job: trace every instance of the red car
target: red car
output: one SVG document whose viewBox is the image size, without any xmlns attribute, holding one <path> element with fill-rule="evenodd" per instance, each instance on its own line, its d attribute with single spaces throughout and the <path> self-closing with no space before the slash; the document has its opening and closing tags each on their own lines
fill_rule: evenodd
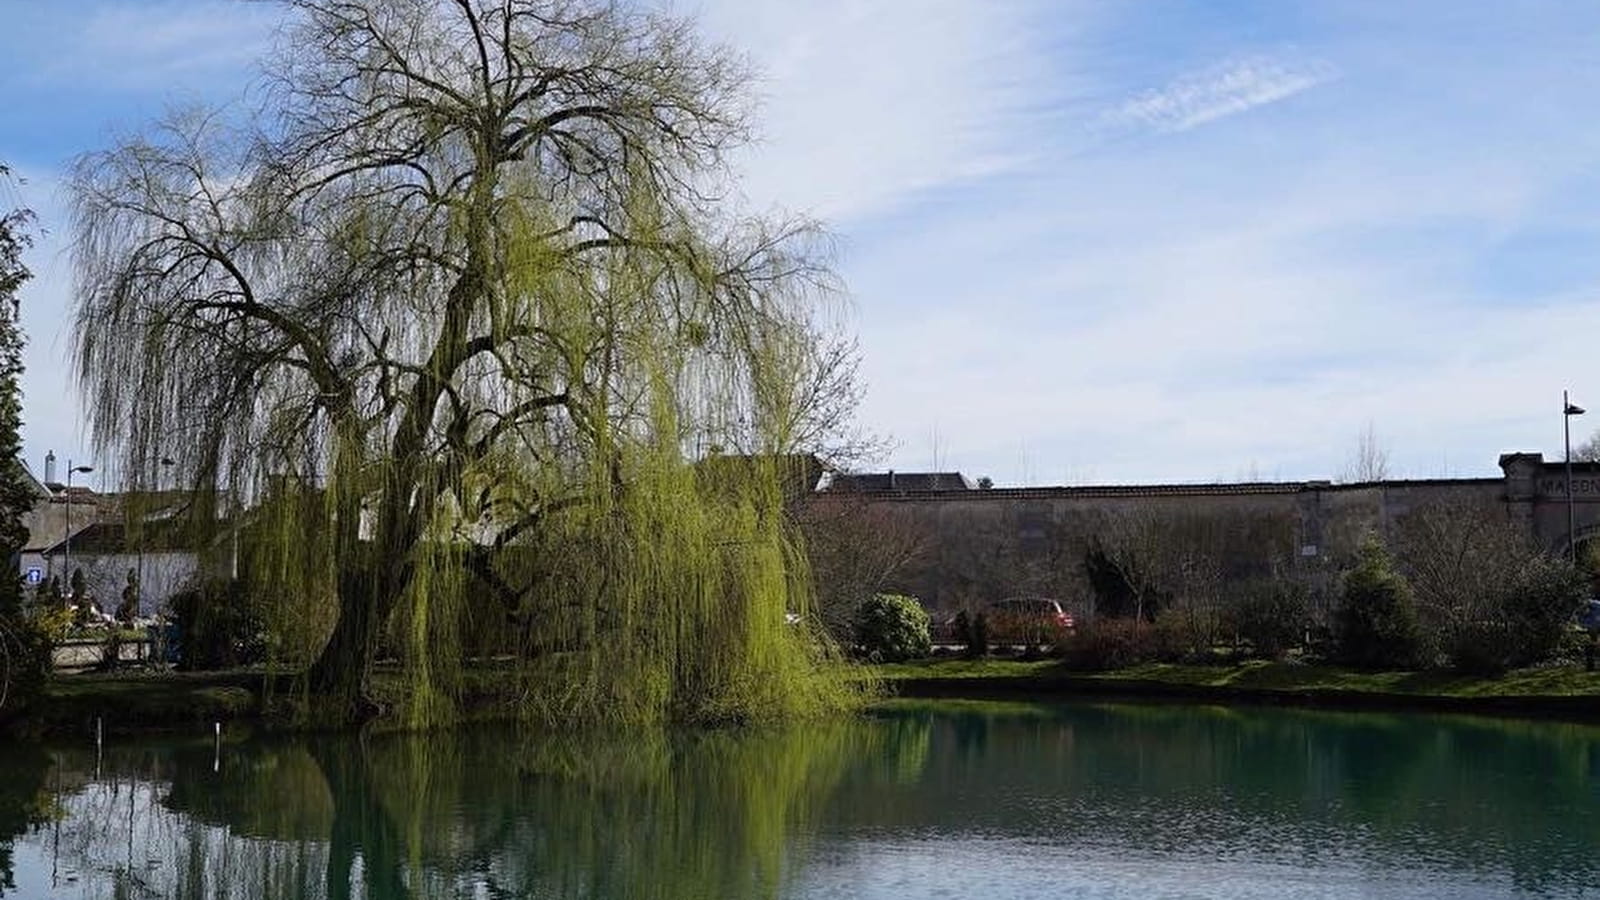
<svg viewBox="0 0 1600 900">
<path fill-rule="evenodd" d="M 1020 644 L 1030 646 L 1055 644 L 1074 628 L 1074 618 L 1065 611 L 1058 600 L 1040 597 L 1014 597 L 991 603 L 985 610 L 989 640 L 997 644 Z"/>
</svg>

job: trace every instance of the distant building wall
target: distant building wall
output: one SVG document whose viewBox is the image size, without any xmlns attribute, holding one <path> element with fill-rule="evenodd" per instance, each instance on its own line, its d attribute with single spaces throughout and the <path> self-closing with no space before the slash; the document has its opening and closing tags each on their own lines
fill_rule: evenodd
<svg viewBox="0 0 1600 900">
<path fill-rule="evenodd" d="M 1043 594 L 1087 606 L 1094 600 L 1085 565 L 1086 550 L 1109 529 L 1126 528 L 1129 521 L 1147 520 L 1220 551 L 1233 578 L 1291 570 L 1314 585 L 1333 586 L 1368 532 L 1394 541 L 1408 516 L 1424 508 L 1443 507 L 1503 516 L 1551 551 L 1564 550 L 1568 539 L 1564 468 L 1533 454 L 1510 454 L 1502 458 L 1503 478 L 1418 480 L 1335 486 L 1326 482 L 1033 488 L 972 490 L 893 490 L 814 495 L 811 502 L 821 506 L 866 505 L 888 511 L 918 534 L 921 546 L 913 561 L 902 568 L 892 588 L 918 596 L 935 611 L 970 607 L 1017 594 Z M 1600 464 L 1574 465 L 1573 485 L 1577 539 L 1600 538 Z"/>
<path fill-rule="evenodd" d="M 148 616 L 164 610 L 171 596 L 194 582 L 200 570 L 198 556 L 192 552 L 165 552 L 129 553 L 73 552 L 70 563 L 71 569 L 84 572 L 87 595 L 107 614 L 114 613 L 121 603 L 130 572 L 142 572 L 138 615 Z M 65 559 L 54 559 L 54 567 L 59 573 L 66 570 Z M 69 590 L 70 573 L 61 575 L 63 592 Z"/>
<path fill-rule="evenodd" d="M 74 533 L 95 522 L 121 521 L 122 509 L 114 495 L 96 494 L 75 488 L 70 504 L 64 492 L 38 497 L 33 508 L 22 519 L 29 532 L 29 538 L 24 553 L 41 551 L 64 540 L 70 530 Z"/>
</svg>

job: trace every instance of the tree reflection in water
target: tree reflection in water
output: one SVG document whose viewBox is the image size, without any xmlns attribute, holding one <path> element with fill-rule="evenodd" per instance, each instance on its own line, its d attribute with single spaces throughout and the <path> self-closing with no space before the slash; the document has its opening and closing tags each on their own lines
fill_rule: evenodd
<svg viewBox="0 0 1600 900">
<path fill-rule="evenodd" d="M 1600 729 L 1583 725 L 1459 718 L 1128 705 L 1029 705 L 898 704 L 873 716 L 778 731 L 649 732 L 551 737 L 493 729 L 453 734 L 344 736 L 250 741 L 226 747 L 214 772 L 211 742 L 111 745 L 96 772 L 94 753 L 16 748 L 0 754 L 0 878 L 7 899 L 54 882 L 66 897 L 384 898 L 445 896 L 634 898 L 904 895 L 907 884 L 871 885 L 880 872 L 909 880 L 911 894 L 950 888 L 952 848 L 960 848 L 976 889 L 1004 892 L 1014 881 L 1005 847 L 1023 847 L 1051 886 L 1071 894 L 1073 877 L 1093 883 L 1078 892 L 1140 897 L 1137 882 L 1101 882 L 1104 860 L 1127 861 L 1135 871 L 1218 872 L 1270 886 L 1284 871 L 1358 878 L 1346 896 L 1400 881 L 1427 896 L 1522 892 L 1575 896 L 1600 879 Z"/>
<path fill-rule="evenodd" d="M 501 731 L 253 742 L 224 749 L 221 769 L 213 773 L 209 743 L 107 753 L 100 782 L 86 781 L 93 755 L 67 754 L 63 766 L 71 771 L 64 853 L 81 897 L 307 898 L 476 896 L 631 897 L 776 897 L 801 834 L 831 792 L 849 759 L 870 752 L 888 736 L 860 721 L 815 724 L 801 733 L 769 731 L 726 731 L 537 737 Z M 128 821 L 117 799 L 130 796 L 138 788 L 137 819 Z"/>
</svg>

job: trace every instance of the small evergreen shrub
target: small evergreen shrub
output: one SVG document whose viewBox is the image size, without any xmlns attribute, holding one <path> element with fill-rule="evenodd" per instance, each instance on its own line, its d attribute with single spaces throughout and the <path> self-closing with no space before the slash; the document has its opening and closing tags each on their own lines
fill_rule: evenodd
<svg viewBox="0 0 1600 900">
<path fill-rule="evenodd" d="M 266 629 L 259 611 L 240 582 L 219 579 L 192 586 L 173 595 L 169 602 L 178 637 L 178 668 L 182 670 L 206 670 L 232 668 L 261 662 L 265 658 Z"/>
<path fill-rule="evenodd" d="M 853 631 L 855 643 L 863 655 L 875 661 L 895 662 L 928 656 L 931 650 L 928 615 L 918 600 L 904 595 L 878 594 L 861 603 L 856 609 L 853 619 Z"/>
<path fill-rule="evenodd" d="M 962 609 L 957 615 L 954 622 L 955 639 L 963 645 L 963 654 L 966 658 L 973 659 L 982 658 L 989 653 L 989 638 L 987 616 L 981 612 L 974 614 Z"/>
<path fill-rule="evenodd" d="M 1424 660 L 1424 646 L 1415 603 L 1409 584 L 1396 570 L 1389 554 L 1374 540 L 1369 540 L 1361 548 L 1357 566 L 1345 574 L 1341 601 L 1334 618 L 1334 652 L 1336 661 L 1361 668 L 1413 668 Z"/>
</svg>

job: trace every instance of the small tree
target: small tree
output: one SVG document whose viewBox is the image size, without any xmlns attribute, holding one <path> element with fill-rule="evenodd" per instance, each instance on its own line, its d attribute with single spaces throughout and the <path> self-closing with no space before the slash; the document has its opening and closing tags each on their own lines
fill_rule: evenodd
<svg viewBox="0 0 1600 900">
<path fill-rule="evenodd" d="M 1334 621 L 1335 655 L 1339 661 L 1350 665 L 1373 668 L 1414 666 L 1422 657 L 1422 642 L 1415 604 L 1410 586 L 1396 570 L 1389 554 L 1375 538 L 1370 538 L 1361 548 L 1357 566 L 1345 574 L 1343 594 Z"/>
<path fill-rule="evenodd" d="M 1282 657 L 1302 640 L 1309 617 L 1309 590 L 1304 583 L 1279 577 L 1254 581 L 1242 587 L 1228 617 L 1238 637 L 1249 643 L 1255 655 L 1274 659 Z"/>
<path fill-rule="evenodd" d="M 1367 483 L 1387 480 L 1391 475 L 1389 464 L 1389 451 L 1381 442 L 1372 423 L 1368 422 L 1358 435 L 1356 445 L 1342 475 L 1342 480 L 1349 483 Z"/>
<path fill-rule="evenodd" d="M 1158 562 L 1166 536 L 1162 532 L 1162 524 L 1150 513 L 1116 512 L 1097 517 L 1087 530 L 1090 536 L 1083 563 L 1085 574 L 1096 595 L 1098 614 L 1116 617 L 1131 616 L 1139 623 L 1153 619 L 1167 597 L 1162 588 Z"/>
<path fill-rule="evenodd" d="M 1403 523 L 1401 560 L 1416 595 L 1421 623 L 1450 666 L 1464 671 L 1495 672 L 1536 662 L 1551 655 L 1588 592 L 1582 570 L 1568 560 L 1550 557 L 1493 503 L 1457 503 L 1435 504 L 1415 510 Z"/>
<path fill-rule="evenodd" d="M 904 588 L 901 583 L 923 557 L 929 543 L 926 531 L 910 514 L 889 504 L 875 504 L 853 498 L 814 500 L 795 511 L 813 574 L 818 619 L 831 636 L 840 643 L 848 642 L 853 633 L 856 613 L 864 598 Z"/>
<path fill-rule="evenodd" d="M 855 642 L 864 654 L 877 661 L 894 662 L 927 656 L 931 651 L 928 616 L 917 599 L 903 595 L 879 594 L 859 605 L 855 617 Z"/>
<path fill-rule="evenodd" d="M 1600 462 L 1600 431 L 1598 431 L 1587 440 L 1572 449 L 1572 457 L 1573 461 L 1590 462 Z"/>
<path fill-rule="evenodd" d="M 1553 655 L 1565 630 L 1569 627 L 1588 595 L 1587 577 L 1569 561 L 1540 555 L 1525 560 L 1509 586 L 1480 607 L 1480 617 L 1456 620 L 1440 637 L 1444 657 L 1452 668 L 1462 671 L 1494 674 L 1541 661 Z"/>
</svg>

